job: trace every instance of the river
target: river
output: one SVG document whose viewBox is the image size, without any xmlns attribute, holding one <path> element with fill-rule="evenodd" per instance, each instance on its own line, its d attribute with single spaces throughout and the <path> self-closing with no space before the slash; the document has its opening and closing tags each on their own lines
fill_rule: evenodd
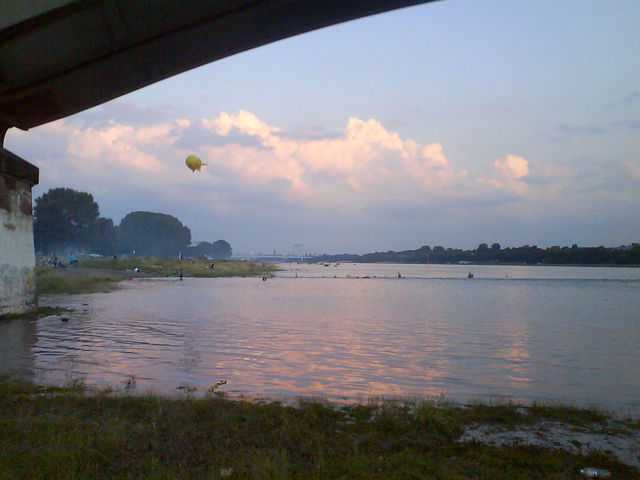
<svg viewBox="0 0 640 480">
<path fill-rule="evenodd" d="M 283 264 L 273 279 L 235 278 L 136 279 L 124 282 L 121 289 L 105 294 L 42 296 L 40 304 L 73 307 L 67 323 L 54 316 L 31 321 L 17 320 L 0 323 L 0 373 L 23 376 L 41 383 L 58 383 L 81 378 L 89 385 L 119 387 L 132 386 L 139 392 L 177 393 L 180 385 L 197 388 L 196 395 L 204 392 L 220 380 L 227 380 L 220 390 L 229 394 L 280 398 L 321 397 L 331 400 L 360 401 L 373 397 L 429 397 L 443 395 L 455 401 L 487 401 L 507 399 L 593 405 L 640 412 L 640 268 L 516 266 L 349 264 Z"/>
</svg>

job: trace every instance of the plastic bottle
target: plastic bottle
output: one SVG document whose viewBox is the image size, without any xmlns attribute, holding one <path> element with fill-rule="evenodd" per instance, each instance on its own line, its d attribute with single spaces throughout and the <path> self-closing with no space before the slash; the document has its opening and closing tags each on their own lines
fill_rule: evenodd
<svg viewBox="0 0 640 480">
<path fill-rule="evenodd" d="M 580 470 L 581 474 L 588 478 L 611 478 L 611 473 L 607 470 L 588 467 Z"/>
</svg>

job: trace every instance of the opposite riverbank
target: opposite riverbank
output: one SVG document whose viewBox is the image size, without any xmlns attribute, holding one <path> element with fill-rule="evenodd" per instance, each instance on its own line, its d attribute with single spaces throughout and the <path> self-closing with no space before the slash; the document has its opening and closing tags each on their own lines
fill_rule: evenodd
<svg viewBox="0 0 640 480">
<path fill-rule="evenodd" d="M 171 398 L 149 395 L 128 395 L 107 390 L 90 392 L 78 380 L 62 388 L 40 386 L 0 377 L 0 478 L 92 478 L 161 478 L 165 479 L 238 478 L 382 478 L 476 479 L 480 478 L 561 479 L 581 479 L 580 469 L 591 466 L 610 470 L 611 478 L 640 479 L 640 472 L 628 463 L 640 460 L 632 454 L 640 436 L 640 421 L 615 419 L 602 411 L 553 406 L 483 405 L 457 406 L 440 399 L 375 402 L 336 406 L 320 401 L 300 401 L 293 407 L 276 402 L 229 400 L 215 388 L 204 398 Z M 546 443 L 526 441 L 520 433 L 528 429 L 535 438 L 551 437 L 553 428 L 573 432 L 575 438 L 566 445 L 552 439 Z M 478 434 L 481 429 L 506 436 L 513 432 L 512 441 L 492 442 Z M 609 447 L 600 449 L 589 438 L 609 437 Z M 617 438 L 632 446 L 618 449 Z"/>
</svg>

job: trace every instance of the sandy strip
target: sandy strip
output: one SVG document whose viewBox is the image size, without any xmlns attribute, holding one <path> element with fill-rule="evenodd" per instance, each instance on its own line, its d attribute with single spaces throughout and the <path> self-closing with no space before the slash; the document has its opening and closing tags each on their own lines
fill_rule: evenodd
<svg viewBox="0 0 640 480">
<path fill-rule="evenodd" d="M 592 451 L 610 452 L 621 462 L 634 467 L 640 470 L 640 431 L 633 431 L 628 428 L 617 426 L 613 428 L 609 427 L 604 430 L 601 426 L 581 427 L 555 422 L 544 421 L 533 424 L 527 425 L 519 425 L 511 429 L 489 425 L 473 425 L 466 428 L 464 433 L 458 441 L 463 442 L 478 442 L 495 446 L 528 445 L 550 448 L 558 448 L 566 451 L 585 455 Z"/>
</svg>

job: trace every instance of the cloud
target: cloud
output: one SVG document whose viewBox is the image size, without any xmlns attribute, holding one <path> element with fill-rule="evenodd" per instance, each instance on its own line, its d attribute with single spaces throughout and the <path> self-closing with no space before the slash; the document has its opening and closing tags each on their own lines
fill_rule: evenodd
<svg viewBox="0 0 640 480">
<path fill-rule="evenodd" d="M 492 163 L 493 169 L 492 174 L 483 174 L 478 179 L 478 184 L 500 191 L 509 191 L 518 194 L 520 197 L 528 191 L 528 185 L 524 180 L 529 174 L 529 162 L 521 156 L 509 154 L 503 157 L 497 159 Z"/>
<path fill-rule="evenodd" d="M 605 127 L 594 125 L 583 126 L 569 125 L 563 125 L 565 124 L 557 126 L 557 131 L 563 134 L 575 135 L 599 135 L 605 133 L 608 129 Z"/>
<path fill-rule="evenodd" d="M 531 136 L 531 140 L 540 143 L 550 144 L 558 148 L 574 141 L 584 142 L 585 140 L 602 141 L 604 137 L 623 133 L 629 131 L 634 131 L 640 129 L 640 120 L 632 118 L 626 118 L 628 119 L 614 120 L 598 124 L 584 125 L 577 125 L 561 124 Z"/>
<path fill-rule="evenodd" d="M 602 195 L 634 197 L 640 175 L 637 162 L 631 159 L 607 164 L 595 161 L 543 163 L 512 153 L 487 161 L 483 173 L 474 176 L 455 166 L 441 142 L 423 143 L 402 136 L 375 119 L 349 118 L 341 130 L 324 135 L 316 128 L 313 135 L 302 135 L 272 125 L 250 112 L 241 110 L 234 113 L 220 112 L 208 118 L 192 119 L 150 116 L 146 121 L 116 121 L 111 114 L 100 120 L 94 115 L 88 123 L 80 115 L 51 123 L 28 132 L 9 132 L 7 146 L 19 155 L 25 152 L 41 167 L 41 191 L 62 185 L 93 193 L 105 214 L 116 221 L 131 210 L 164 211 L 186 221 L 199 239 L 207 238 L 206 232 L 218 225 L 243 223 L 243 233 L 257 217 L 264 225 L 277 225 L 286 217 L 288 222 L 307 222 L 314 217 L 323 218 L 325 230 L 339 236 L 341 229 L 357 224 L 364 228 L 366 220 L 391 230 L 398 225 L 443 225 L 453 221 L 464 226 L 479 219 L 530 218 L 538 221 L 551 215 L 555 204 L 576 212 L 576 219 L 589 202 L 575 201 L 586 189 Z M 184 164 L 185 156 L 195 154 L 208 164 L 201 172 L 191 173 Z M 609 185 L 625 185 L 626 193 L 616 193 Z"/>
<path fill-rule="evenodd" d="M 125 167 L 131 172 L 136 170 L 146 172 L 162 170 L 164 166 L 156 156 L 144 150 L 146 146 L 169 147 L 174 141 L 169 134 L 172 125 L 166 124 L 159 124 L 137 129 L 129 125 L 115 124 L 101 129 L 97 129 L 92 127 L 82 130 L 71 128 L 67 131 L 69 142 L 67 148 L 75 167 L 93 173 L 102 172 L 106 169 Z M 66 124 L 60 129 L 65 130 Z"/>
<path fill-rule="evenodd" d="M 628 106 L 640 100 L 640 91 L 636 90 L 627 95 L 621 100 L 621 104 Z"/>
<path fill-rule="evenodd" d="M 640 100 L 640 91 L 636 90 L 635 90 L 623 98 L 620 103 L 621 103 L 625 105 L 630 105 L 635 102 L 639 100 Z"/>
<path fill-rule="evenodd" d="M 178 149 L 193 151 L 197 150 L 207 146 L 223 146 L 233 144 L 247 147 L 262 148 L 262 144 L 259 138 L 246 135 L 238 131 L 229 132 L 227 135 L 220 135 L 213 129 L 204 125 L 205 119 L 193 124 L 190 128 L 185 130 L 174 145 Z"/>
<path fill-rule="evenodd" d="M 640 120 L 623 120 L 619 121 L 616 121 L 609 124 L 610 127 L 631 130 L 635 130 L 640 129 Z"/>
<path fill-rule="evenodd" d="M 565 184 L 575 181 L 576 174 L 573 169 L 565 165 L 548 164 L 542 163 L 537 163 L 530 171 L 526 178 L 527 185 L 552 185 L 557 188 L 561 188 Z"/>
<path fill-rule="evenodd" d="M 30 143 L 39 138 L 55 139 L 56 152 L 47 152 L 57 159 L 47 165 L 47 173 L 64 171 L 52 176 L 69 180 L 84 178 L 87 184 L 94 183 L 99 191 L 137 189 L 154 195 L 158 192 L 182 202 L 191 201 L 213 189 L 217 211 L 233 212 L 234 205 L 258 202 L 263 206 L 285 209 L 293 205 L 355 214 L 360 211 L 409 212 L 436 205 L 441 209 L 462 205 L 489 205 L 511 201 L 523 192 L 522 178 L 529 174 L 528 163 L 523 157 L 508 155 L 495 161 L 493 174 L 477 179 L 469 178 L 466 171 L 454 169 L 440 143 L 421 144 L 390 130 L 374 119 L 350 118 L 342 131 L 323 136 L 313 135 L 309 138 L 287 132 L 262 120 L 250 112 L 241 110 L 235 113 L 221 112 L 214 117 L 196 120 L 147 117 L 137 115 L 134 122 L 115 121 L 113 113 L 123 109 L 110 107 L 101 122 L 94 111 L 87 122 L 80 117 L 56 121 L 35 130 L 29 137 Z M 184 158 L 193 152 L 209 165 L 195 175 L 184 168 Z M 516 195 L 503 195 L 506 190 Z"/>
<path fill-rule="evenodd" d="M 493 165 L 495 169 L 505 176 L 512 180 L 517 180 L 529 175 L 529 170 L 528 163 L 524 158 L 513 155 L 507 155 L 506 157 L 494 161 Z"/>
<path fill-rule="evenodd" d="M 106 103 L 71 117 L 73 122 L 87 127 L 104 125 L 106 122 L 117 123 L 124 123 L 134 126 L 147 125 L 155 123 L 171 121 L 177 114 L 177 109 L 170 107 L 141 107 L 133 103 L 126 101 L 121 100 Z"/>
<path fill-rule="evenodd" d="M 640 101 L 640 91 L 636 90 L 631 92 L 623 97 L 622 99 L 617 102 L 609 102 L 604 106 L 604 110 L 608 110 L 621 107 L 629 107 L 636 103 L 636 102 Z"/>
<path fill-rule="evenodd" d="M 215 118 L 202 120 L 204 127 L 223 137 L 234 135 L 247 137 L 260 142 L 260 147 L 251 146 L 244 142 L 235 142 L 223 146 L 209 145 L 202 148 L 202 155 L 216 170 L 244 185 L 250 184 L 257 188 L 279 190 L 281 195 L 311 207 L 326 207 L 354 210 L 375 204 L 378 200 L 402 198 L 406 202 L 420 202 L 427 195 L 432 195 L 466 179 L 466 174 L 453 169 L 446 158 L 440 144 L 420 145 L 410 139 L 404 140 L 395 132 L 390 131 L 374 119 L 365 120 L 350 118 L 340 135 L 331 135 L 326 138 L 301 139 L 288 135 L 279 128 L 268 125 L 249 112 L 242 111 L 232 115 L 223 112 Z"/>
<path fill-rule="evenodd" d="M 624 162 L 624 166 L 627 171 L 630 178 L 638 182 L 640 182 L 640 165 L 634 164 L 630 162 Z"/>
<path fill-rule="evenodd" d="M 340 137 L 342 133 L 338 132 L 328 131 L 318 126 L 313 126 L 309 127 L 299 127 L 290 131 L 277 131 L 273 134 L 284 139 L 299 141 L 330 139 L 334 139 Z"/>
<path fill-rule="evenodd" d="M 613 132 L 617 130 L 636 130 L 640 128 L 640 121 L 631 119 L 621 120 L 613 121 L 600 125 L 569 125 L 563 124 L 556 127 L 556 133 L 546 133 L 538 135 L 537 138 L 544 139 L 548 139 L 551 141 L 560 141 L 557 137 L 558 134 L 564 137 L 576 135 L 583 136 L 590 136 L 594 137 Z"/>
</svg>

